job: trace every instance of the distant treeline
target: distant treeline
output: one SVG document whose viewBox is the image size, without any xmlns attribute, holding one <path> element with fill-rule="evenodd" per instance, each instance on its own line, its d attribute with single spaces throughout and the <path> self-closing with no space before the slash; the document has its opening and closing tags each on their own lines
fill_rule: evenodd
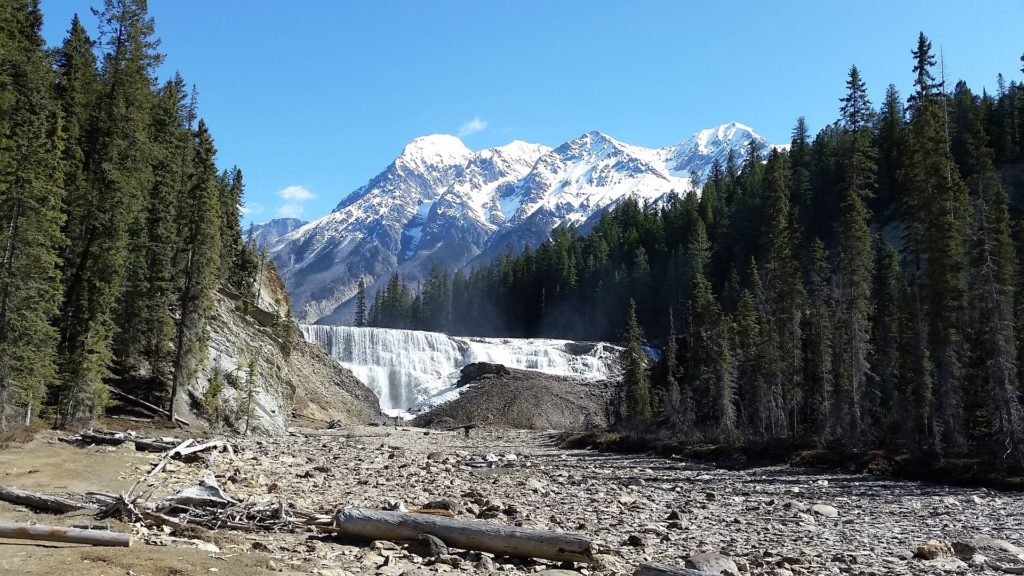
<svg viewBox="0 0 1024 576">
<path fill-rule="evenodd" d="M 14 422 L 29 423 L 41 408 L 58 426 L 86 420 L 105 407 L 106 383 L 115 377 L 133 384 L 131 391 L 166 405 L 174 390 L 190 380 L 206 357 L 205 329 L 213 291 L 221 282 L 250 297 L 260 259 L 243 240 L 239 224 L 243 184 L 240 169 L 219 172 L 214 162 L 215 148 L 205 122 L 197 120 L 196 97 L 179 75 L 159 85 L 154 73 L 162 59 L 145 0 L 106 0 L 95 13 L 100 25 L 95 41 L 75 16 L 61 48 L 46 48 L 40 33 L 42 21 L 38 0 L 0 1 L 0 207 L 0 245 L 4 254 L 0 270 L 0 430 Z"/>
<path fill-rule="evenodd" d="M 395 276 L 356 320 L 363 323 L 480 335 L 534 336 L 625 341 L 626 376 L 619 404 L 622 424 L 670 431 L 683 440 L 734 444 L 785 443 L 852 448 L 886 447 L 942 455 L 973 455 L 1016 467 L 1024 465 L 1020 365 L 1024 351 L 1019 335 L 1024 316 L 1020 262 L 1024 247 L 1024 85 L 998 77 L 996 93 L 974 94 L 963 81 L 950 88 L 935 77 L 935 57 L 930 41 L 922 34 L 912 52 L 913 92 L 905 101 L 891 84 L 878 108 L 872 105 L 857 67 L 851 67 L 836 121 L 812 137 L 803 118 L 797 120 L 789 150 L 762 150 L 752 141 L 746 161 L 715 164 L 699 195 L 691 192 L 660 206 L 641 206 L 631 199 L 605 214 L 588 234 L 561 227 L 538 249 L 506 254 L 467 275 L 435 269 L 421 286 L 409 287 Z M 643 332 L 665 346 L 663 359 L 650 370 L 640 356 Z"/>
</svg>

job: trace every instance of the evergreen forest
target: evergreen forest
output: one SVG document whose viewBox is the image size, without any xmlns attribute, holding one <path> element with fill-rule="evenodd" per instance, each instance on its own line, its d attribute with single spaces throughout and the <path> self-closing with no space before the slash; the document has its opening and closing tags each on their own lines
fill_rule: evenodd
<svg viewBox="0 0 1024 576">
<path fill-rule="evenodd" d="M 4 254 L 0 274 L 0 430 L 16 425 L 31 425 L 40 415 L 61 427 L 87 421 L 106 407 L 112 384 L 169 409 L 173 418 L 175 396 L 206 359 L 206 329 L 214 291 L 220 286 L 251 298 L 260 262 L 255 250 L 244 241 L 239 225 L 244 183 L 240 169 L 218 170 L 213 138 L 197 110 L 197 94 L 179 74 L 161 83 L 155 73 L 163 58 L 145 0 L 106 0 L 95 12 L 100 28 L 91 35 L 75 16 L 60 47 L 46 47 L 41 36 L 42 17 L 38 0 L 4 0 L 0 5 L 0 241 Z"/>
<path fill-rule="evenodd" d="M 539 248 L 512 251 L 466 274 L 435 268 L 423 282 L 412 286 L 396 275 L 371 299 L 360 289 L 355 324 L 424 329 L 465 335 L 542 337 L 623 342 L 624 377 L 615 409 L 620 426 L 669 434 L 683 442 L 741 446 L 782 445 L 897 450 L 932 456 L 971 455 L 1011 468 L 1024 468 L 1024 416 L 1021 412 L 1024 304 L 1024 84 L 998 76 L 995 93 L 973 91 L 963 82 L 947 83 L 930 40 L 922 33 L 905 55 L 914 90 L 906 98 L 891 84 L 876 106 L 856 65 L 849 69 L 845 87 L 836 86 L 837 119 L 814 134 L 803 118 L 797 119 L 790 146 L 764 149 L 752 140 L 742 162 L 734 155 L 715 165 L 700 189 L 652 206 L 627 200 L 584 229 L 560 227 Z"/>
</svg>

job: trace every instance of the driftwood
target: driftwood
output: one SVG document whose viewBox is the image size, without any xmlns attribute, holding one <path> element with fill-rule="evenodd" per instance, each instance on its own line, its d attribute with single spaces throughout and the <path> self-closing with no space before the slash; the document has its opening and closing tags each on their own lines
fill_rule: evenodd
<svg viewBox="0 0 1024 576">
<path fill-rule="evenodd" d="M 0 500 L 27 507 L 32 509 L 60 513 L 64 513 L 87 508 L 93 508 L 93 506 L 63 498 L 24 491 L 10 487 L 0 486 Z"/>
<path fill-rule="evenodd" d="M 165 452 L 172 449 L 182 441 L 178 439 L 148 438 L 133 438 L 136 451 L 155 452 Z"/>
<path fill-rule="evenodd" d="M 639 566 L 633 574 L 633 576 L 707 576 L 706 572 L 691 569 L 652 563 L 647 563 Z"/>
<path fill-rule="evenodd" d="M 122 444 L 130 439 L 125 433 L 117 432 L 107 432 L 99 430 L 90 429 L 79 432 L 78 437 L 84 442 L 89 444 L 116 445 Z"/>
<path fill-rule="evenodd" d="M 501 525 L 479 520 L 459 520 L 430 515 L 348 508 L 343 508 L 336 513 L 336 529 L 340 535 L 367 540 L 413 540 L 424 533 L 439 538 L 448 546 L 469 550 L 483 551 L 505 556 L 538 558 L 561 561 L 593 563 L 594 547 L 591 541 L 580 535 Z"/>
<path fill-rule="evenodd" d="M 177 446 L 166 453 L 159 463 L 150 471 L 148 475 L 151 476 L 157 473 L 163 469 L 177 453 L 186 448 L 194 443 L 194 439 L 186 439 Z"/>
<path fill-rule="evenodd" d="M 0 538 L 5 538 L 69 543 L 86 544 L 97 546 L 116 546 L 125 547 L 130 546 L 131 540 L 130 534 L 93 530 L 35 525 L 0 523 Z"/>
<path fill-rule="evenodd" d="M 108 389 L 120 398 L 129 402 L 149 412 L 161 415 L 169 419 L 171 414 L 166 410 L 147 402 L 125 393 L 115 388 L 111 387 Z M 189 422 L 175 415 L 174 419 L 175 423 L 185 426 L 190 426 Z"/>
</svg>

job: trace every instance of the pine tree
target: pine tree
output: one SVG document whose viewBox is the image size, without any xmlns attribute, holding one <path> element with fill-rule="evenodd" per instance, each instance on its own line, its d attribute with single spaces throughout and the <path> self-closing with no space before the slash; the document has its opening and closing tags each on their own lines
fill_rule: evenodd
<svg viewBox="0 0 1024 576">
<path fill-rule="evenodd" d="M 144 0 L 105 1 L 103 11 L 94 11 L 100 23 L 100 45 L 104 51 L 94 120 L 93 151 L 89 158 L 89 181 L 87 191 L 73 201 L 68 217 L 68 244 L 64 264 L 64 298 L 59 322 L 61 379 L 65 388 L 78 391 L 74 397 L 97 396 L 114 360 L 112 346 L 118 319 L 123 327 L 136 325 L 135 312 L 146 308 L 135 301 L 121 301 L 130 262 L 136 262 L 126 283 L 138 294 L 145 294 L 144 269 L 138 262 L 144 261 L 144 192 L 151 189 L 149 124 L 150 120 L 152 72 L 162 57 L 155 51 L 159 42 L 152 40 L 153 22 L 147 15 Z M 77 417 L 79 409 L 64 411 L 67 418 Z"/>
<path fill-rule="evenodd" d="M 200 120 L 195 136 L 193 168 L 184 211 L 178 216 L 185 225 L 186 235 L 183 239 L 183 250 L 177 265 L 183 283 L 178 298 L 178 319 L 176 327 L 174 363 L 169 408 L 173 420 L 179 390 L 190 382 L 205 359 L 206 321 L 211 311 L 212 293 L 216 286 L 220 270 L 220 201 L 216 187 L 217 170 L 214 161 L 216 152 L 205 123 Z"/>
<path fill-rule="evenodd" d="M 365 288 L 365 284 L 362 278 L 360 278 L 357 289 L 355 314 L 354 319 L 354 325 L 358 327 L 363 327 L 367 326 L 367 314 Z"/>
<path fill-rule="evenodd" d="M 691 378 L 697 383 L 697 413 L 698 423 L 703 423 L 711 438 L 722 443 L 731 443 L 737 439 L 737 416 L 734 400 L 736 389 L 736 378 L 735 367 L 730 356 L 728 344 L 729 336 L 721 311 L 703 274 L 699 274 L 694 280 L 691 301 L 691 345 L 689 352 L 692 374 Z"/>
<path fill-rule="evenodd" d="M 642 329 L 637 318 L 635 302 L 630 298 L 627 310 L 626 330 L 624 334 L 621 362 L 623 367 L 622 402 L 621 410 L 623 419 L 626 423 L 641 424 L 649 421 L 652 417 L 652 401 L 647 368 L 646 354 L 642 347 L 645 342 Z"/>
<path fill-rule="evenodd" d="M 669 312 L 670 329 L 663 355 L 665 362 L 665 381 L 663 387 L 663 397 L 660 402 L 661 414 L 674 428 L 681 429 L 685 427 L 685 423 L 679 421 L 682 396 L 679 381 L 680 377 L 679 352 L 674 317 L 671 306 Z"/>
<path fill-rule="evenodd" d="M 936 417 L 929 431 L 931 449 L 941 450 L 944 445 L 957 449 L 963 446 L 962 361 L 963 341 L 961 331 L 964 310 L 968 208 L 967 191 L 952 160 L 941 100 L 944 96 L 934 94 L 935 84 L 929 70 L 934 61 L 927 38 L 922 34 L 914 54 L 916 61 L 914 71 L 918 74 L 910 132 L 907 168 L 908 188 L 906 214 L 910 236 L 908 247 L 911 252 L 916 298 L 923 308 L 927 325 L 927 339 L 932 363 Z"/>
<path fill-rule="evenodd" d="M 875 166 L 870 121 L 872 112 L 865 85 L 860 78 L 858 69 L 854 66 L 850 69 L 846 96 L 842 98 L 843 152 L 845 198 L 841 208 L 838 260 L 838 327 L 842 333 L 836 340 L 838 360 L 837 387 L 840 393 L 838 400 L 840 415 L 839 427 L 844 440 L 856 445 L 863 441 L 863 405 L 866 400 L 867 380 L 869 373 L 871 301 L 870 296 L 872 263 L 870 231 L 868 225 L 869 215 L 863 201 L 873 193 Z"/>
<path fill-rule="evenodd" d="M 973 247 L 971 253 L 970 289 L 975 356 L 980 360 L 980 372 L 977 379 L 984 384 L 971 397 L 987 399 L 981 409 L 985 412 L 986 429 L 990 429 L 993 453 L 1019 467 L 1024 467 L 1024 420 L 1019 399 L 1016 357 L 1017 339 L 1014 323 L 1015 280 L 1017 276 L 1016 256 L 1010 234 L 1010 223 L 1006 196 L 993 164 L 994 153 L 986 144 L 986 135 L 973 97 L 964 85 L 958 85 L 958 103 L 959 133 L 964 142 L 964 159 L 961 164 L 974 200 Z"/>
<path fill-rule="evenodd" d="M 873 211 L 881 215 L 899 216 L 902 200 L 900 196 L 902 164 L 904 153 L 906 136 L 904 107 L 899 93 L 894 85 L 889 84 L 877 120 L 877 143 L 878 157 L 877 186 Z"/>
<path fill-rule="evenodd" d="M 801 218 L 801 229 L 806 229 L 805 222 L 810 210 L 811 192 L 811 172 L 812 162 L 809 130 L 807 126 L 805 118 L 800 116 L 793 130 L 789 157 L 792 170 L 790 202 L 794 209 L 798 211 Z"/>
<path fill-rule="evenodd" d="M 241 232 L 241 210 L 244 205 L 244 185 L 242 170 L 235 165 L 227 174 L 227 186 L 221 189 L 220 205 L 222 217 L 221 239 L 222 253 L 221 263 L 223 280 L 246 298 L 254 298 L 255 290 L 253 278 L 259 266 L 258 255 L 253 247 L 244 241 Z"/>
<path fill-rule="evenodd" d="M 789 203 L 790 185 L 790 173 L 788 157 L 774 151 L 767 162 L 764 178 L 765 211 L 768 252 L 762 272 L 767 309 L 761 314 L 769 322 L 765 327 L 773 332 L 774 347 L 778 354 L 779 368 L 778 380 L 772 384 L 773 404 L 778 412 L 774 426 L 777 434 L 784 435 L 799 428 L 797 407 L 803 400 L 803 369 L 801 324 L 806 297 L 803 287 L 802 271 L 797 257 L 800 235 Z"/>
<path fill-rule="evenodd" d="M 824 246 L 820 240 L 816 239 L 811 243 L 807 293 L 812 313 L 807 315 L 805 335 L 807 396 L 805 405 L 806 415 L 806 426 L 805 437 L 820 446 L 830 439 L 832 424 L 835 419 L 835 374 L 833 364 L 834 351 L 833 344 L 836 334 L 834 329 L 835 307 L 835 297 L 831 283 L 832 276 Z"/>
<path fill-rule="evenodd" d="M 739 420 L 749 441 L 755 442 L 767 438 L 768 420 L 767 412 L 768 398 L 768 386 L 766 376 L 766 362 L 762 328 L 753 294 L 745 289 L 739 296 L 736 311 L 733 317 L 733 354 L 737 380 L 739 384 Z"/>
<path fill-rule="evenodd" d="M 56 59 L 57 78 L 56 95 L 61 108 L 65 137 L 62 158 L 62 179 L 66 193 L 64 207 L 65 218 L 64 234 L 67 238 L 78 239 L 83 238 L 83 229 L 87 224 L 85 217 L 92 208 L 89 203 L 93 201 L 90 172 L 93 150 L 92 117 L 98 92 L 98 72 L 96 68 L 96 58 L 93 52 L 94 44 L 76 15 Z M 59 384 L 51 388 L 49 403 L 56 407 L 55 426 L 64 426 L 73 421 L 89 417 L 102 404 L 100 390 L 86 383 L 84 379 L 74 377 L 66 368 L 80 365 L 80 358 L 70 358 L 62 341 L 60 348 Z M 63 246 L 60 254 L 65 277 L 74 266 L 77 247 L 69 242 Z"/>
<path fill-rule="evenodd" d="M 870 318 L 872 311 L 870 299 L 872 261 L 871 248 L 871 237 L 867 222 L 868 218 L 867 212 L 860 198 L 851 189 L 844 203 L 839 235 L 841 242 L 838 259 L 838 318 L 841 335 L 836 339 L 839 361 L 837 387 L 840 393 L 841 420 L 839 424 L 845 441 L 857 445 L 863 440 L 864 427 L 863 406 L 866 401 L 867 381 L 870 371 L 868 360 L 870 353 Z"/>
<path fill-rule="evenodd" d="M 914 407 L 906 403 L 907 399 L 900 394 L 899 379 L 901 369 L 900 348 L 901 338 L 901 296 L 905 289 L 900 271 L 897 252 L 890 244 L 882 242 L 881 248 L 877 250 L 872 300 L 875 305 L 872 323 L 872 339 L 870 364 L 873 374 L 868 400 L 868 408 L 878 444 L 888 445 L 891 435 L 898 431 L 905 416 L 913 412 Z"/>
<path fill-rule="evenodd" d="M 4 430 L 14 418 L 28 424 L 42 399 L 46 386 L 56 375 L 54 351 L 57 338 L 49 320 L 55 315 L 60 292 L 60 275 L 58 253 L 64 241 L 61 229 L 63 222 L 60 153 L 64 138 L 59 112 L 52 95 L 53 75 L 44 52 L 40 33 L 42 20 L 36 0 L 21 0 L 0 4 L 0 28 L 5 31 L 0 40 L 0 241 L 4 256 L 0 268 L 0 430 Z"/>
</svg>

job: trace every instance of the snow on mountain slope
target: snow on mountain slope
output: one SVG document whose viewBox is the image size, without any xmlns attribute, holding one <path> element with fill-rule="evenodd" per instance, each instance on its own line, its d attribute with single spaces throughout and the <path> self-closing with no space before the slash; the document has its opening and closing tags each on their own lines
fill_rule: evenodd
<svg viewBox="0 0 1024 576">
<path fill-rule="evenodd" d="M 741 161 L 751 137 L 765 148 L 768 143 L 745 125 L 732 123 L 701 131 L 675 145 L 654 149 L 627 144 L 594 130 L 554 148 L 519 141 L 473 153 L 456 136 L 436 135 L 415 138 L 383 172 L 343 199 L 333 212 L 275 240 L 270 250 L 292 296 L 296 317 L 303 322 L 349 324 L 353 299 L 360 278 L 369 286 L 369 294 L 395 270 L 409 281 L 420 279 L 435 263 L 452 270 L 486 259 L 510 244 L 517 248 L 541 244 L 555 226 L 563 223 L 582 224 L 628 197 L 654 202 L 663 201 L 671 192 L 682 193 L 693 189 L 691 174 L 706 178 L 715 159 L 724 164 L 730 148 Z"/>
</svg>

